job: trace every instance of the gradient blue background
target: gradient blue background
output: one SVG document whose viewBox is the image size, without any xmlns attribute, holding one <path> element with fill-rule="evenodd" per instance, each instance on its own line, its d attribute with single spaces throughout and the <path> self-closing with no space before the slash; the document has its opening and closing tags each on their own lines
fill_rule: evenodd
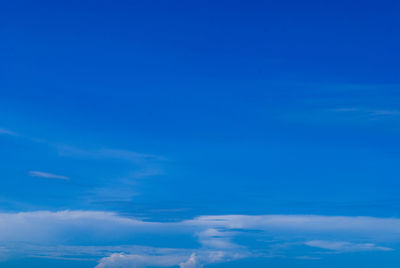
<svg viewBox="0 0 400 268">
<path fill-rule="evenodd" d="M 171 221 L 212 214 L 310 214 L 354 216 L 400 217 L 400 138 L 400 52 L 400 2 L 393 1 L 22 1 L 1 1 L 0 12 L 0 127 L 16 134 L 0 136 L 0 210 L 6 212 L 76 209 L 112 211 L 131 216 L 144 217 L 159 221 Z M 400 264 L 400 255 L 396 251 L 387 253 L 332 255 L 317 262 L 278 259 L 241 260 L 236 264 L 222 264 L 218 267 L 361 267 L 395 266 Z M 93 263 L 41 260 L 4 261 L 5 267 L 93 267 Z M 103 148 L 151 154 L 148 160 L 139 160 L 124 156 L 95 156 L 93 152 Z M 38 179 L 27 175 L 32 169 L 70 177 L 70 181 Z"/>
</svg>

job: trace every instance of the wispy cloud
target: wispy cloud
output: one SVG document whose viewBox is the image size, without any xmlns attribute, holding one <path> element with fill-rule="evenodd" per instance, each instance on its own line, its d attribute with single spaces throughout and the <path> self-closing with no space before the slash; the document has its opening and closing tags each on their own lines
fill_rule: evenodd
<svg viewBox="0 0 400 268">
<path fill-rule="evenodd" d="M 370 108 L 360 107 L 344 107 L 340 108 L 336 108 L 331 110 L 333 112 L 339 113 L 346 114 L 349 116 L 363 116 L 369 119 L 374 119 L 385 118 L 389 117 L 400 116 L 400 112 L 399 110 L 391 109 Z"/>
<path fill-rule="evenodd" d="M 19 134 L 13 131 L 7 129 L 1 128 L 0 129 L 0 136 L 1 134 L 6 135 L 15 136 L 19 136 Z"/>
<path fill-rule="evenodd" d="M 107 201 L 130 201 L 135 196 L 139 194 L 135 184 L 138 179 L 165 174 L 161 165 L 166 161 L 165 157 L 153 154 L 137 152 L 133 150 L 116 149 L 104 147 L 99 147 L 90 149 L 52 142 L 47 140 L 17 133 L 13 131 L 4 128 L 0 128 L 0 135 L 7 135 L 16 137 L 22 141 L 30 142 L 44 147 L 55 153 L 55 156 L 59 156 L 83 160 L 91 160 L 103 163 L 96 166 L 99 169 L 103 167 L 106 162 L 118 163 L 122 168 L 121 169 L 115 168 L 115 172 L 113 172 L 107 180 L 98 180 L 90 189 L 86 191 L 87 196 L 85 198 L 89 200 L 96 200 L 96 202 Z M 34 177 L 63 180 L 71 180 L 67 176 L 41 171 L 31 171 L 27 174 Z"/>
<path fill-rule="evenodd" d="M 66 180 L 70 180 L 70 178 L 66 176 L 58 175 L 50 173 L 39 171 L 30 171 L 29 174 L 30 176 L 37 177 L 45 178 L 50 179 Z"/>
<path fill-rule="evenodd" d="M 390 248 L 378 246 L 373 243 L 357 243 L 338 241 L 325 241 L 318 240 L 314 241 L 308 241 L 304 243 L 306 245 L 311 247 L 315 247 L 324 249 L 339 252 L 344 252 L 365 251 L 389 251 L 394 250 Z"/>
<path fill-rule="evenodd" d="M 305 256 L 297 256 L 296 259 L 303 260 L 318 260 L 322 258 L 319 257 Z"/>
<path fill-rule="evenodd" d="M 302 108 L 288 113 L 281 117 L 285 120 L 290 120 L 290 122 L 298 122 L 310 124 L 314 124 L 324 126 L 340 126 L 363 127 L 373 127 L 379 125 L 385 125 L 393 129 L 398 129 L 396 122 L 400 121 L 400 110 L 389 107 L 358 106 L 352 106 L 334 107 L 338 104 L 330 104 L 330 103 L 323 106 L 307 106 Z M 326 106 L 334 106 L 330 108 Z"/>
<path fill-rule="evenodd" d="M 112 159 L 116 159 L 128 161 L 133 163 L 142 164 L 145 162 L 154 161 L 164 161 L 167 159 L 165 157 L 157 155 L 138 152 L 130 150 L 107 148 L 102 148 L 90 150 L 68 145 L 58 143 L 54 143 L 50 141 L 39 138 L 22 135 L 13 131 L 4 128 L 0 128 L 0 134 L 8 135 L 18 137 L 35 143 L 39 143 L 53 148 L 57 151 L 59 155 L 66 156 L 73 156 L 97 159 L 107 158 Z"/>
<path fill-rule="evenodd" d="M 90 197 L 90 199 L 94 199 L 97 202 L 108 202 L 106 201 L 115 202 L 126 202 L 131 201 L 133 197 L 138 195 L 139 194 L 135 191 L 135 187 L 131 185 L 123 184 L 118 186 L 112 185 L 106 185 L 103 187 L 93 188 L 95 189 L 90 190 L 90 192 L 93 196 Z"/>
<path fill-rule="evenodd" d="M 75 156 L 92 158 L 96 159 L 97 158 L 107 158 L 123 160 L 135 163 L 143 163 L 143 161 L 161 161 L 166 159 L 157 155 L 141 153 L 133 151 L 116 149 L 105 149 L 87 150 L 71 146 L 63 145 L 57 145 L 56 147 L 60 155 L 67 156 Z"/>
<path fill-rule="evenodd" d="M 261 215 L 257 216 L 241 215 L 223 215 L 219 216 L 201 216 L 186 222 L 190 224 L 232 229 L 245 229 L 262 230 L 267 231 L 271 230 L 292 231 L 298 233 L 334 233 L 338 234 L 342 233 L 346 234 L 351 233 L 354 235 L 369 236 L 381 236 L 389 233 L 394 236 L 400 239 L 400 219 L 394 218 L 358 217 L 334 216 L 304 215 Z"/>
<path fill-rule="evenodd" d="M 159 169 L 160 168 L 150 167 L 152 168 L 148 168 L 141 170 L 136 171 L 132 173 L 132 174 L 128 177 L 137 179 L 141 178 L 155 176 L 159 175 L 163 175 L 164 174 L 163 170 Z"/>
</svg>

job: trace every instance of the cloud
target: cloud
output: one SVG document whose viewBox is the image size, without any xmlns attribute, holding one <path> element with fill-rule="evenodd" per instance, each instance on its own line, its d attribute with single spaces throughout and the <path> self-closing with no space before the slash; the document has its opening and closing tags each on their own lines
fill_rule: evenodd
<svg viewBox="0 0 400 268">
<path fill-rule="evenodd" d="M 231 239 L 234 234 L 233 232 L 224 231 L 224 232 L 214 228 L 210 228 L 205 230 L 198 233 L 199 242 L 205 247 L 209 248 L 220 249 L 234 249 L 239 247 L 239 246 L 231 241 Z"/>
<path fill-rule="evenodd" d="M 148 168 L 141 170 L 133 172 L 133 173 L 128 177 L 137 179 L 141 178 L 153 176 L 162 175 L 164 174 L 162 170 L 157 168 L 151 167 L 152 168 Z"/>
<path fill-rule="evenodd" d="M 106 185 L 102 187 L 95 188 L 89 191 L 95 197 L 91 198 L 97 202 L 105 202 L 109 201 L 114 202 L 128 202 L 132 200 L 134 196 L 137 196 L 138 194 L 135 190 L 135 188 L 131 186 L 133 185 L 128 185 L 124 184 L 120 186 L 112 185 Z"/>
<path fill-rule="evenodd" d="M 95 211 L 70 211 L 65 211 L 54 212 L 46 211 L 41 211 L 14 213 L 0 213 L 0 241 L 35 243 L 47 245 L 47 244 L 59 241 L 76 241 L 81 240 L 82 232 L 93 242 L 116 241 L 126 241 L 125 237 L 134 233 L 159 232 L 161 229 L 166 232 L 170 231 L 170 225 L 166 223 L 148 222 L 127 217 L 123 217 L 111 212 Z"/>
<path fill-rule="evenodd" d="M 70 178 L 65 176 L 59 175 L 54 174 L 45 172 L 37 171 L 30 171 L 29 174 L 30 176 L 37 177 L 52 179 L 65 180 L 70 180 Z"/>
<path fill-rule="evenodd" d="M 329 104 L 332 108 L 321 107 L 320 105 L 316 106 L 304 107 L 304 109 L 282 115 L 285 120 L 289 120 L 292 122 L 308 123 L 320 125 L 333 125 L 357 127 L 372 127 L 381 124 L 385 125 L 386 124 L 392 128 L 397 125 L 392 123 L 400 120 L 400 110 L 389 107 L 358 106 L 353 106 L 335 107 L 336 103 Z"/>
<path fill-rule="evenodd" d="M 5 128 L 0 128 L 0 135 L 2 134 L 6 135 L 15 136 L 15 137 L 19 136 L 19 134 L 10 130 L 4 129 Z"/>
<path fill-rule="evenodd" d="M 104 158 L 124 160 L 130 162 L 138 164 L 143 164 L 143 162 L 160 161 L 165 161 L 167 158 L 158 155 L 142 153 L 137 152 L 128 150 L 116 149 L 102 148 L 93 150 L 89 150 L 80 148 L 73 146 L 58 143 L 54 143 L 40 138 L 26 136 L 4 128 L 0 128 L 0 134 L 8 135 L 22 138 L 29 141 L 36 143 L 42 144 L 53 148 L 57 150 L 59 155 L 66 156 L 74 156 L 90 158 L 97 159 Z M 149 175 L 154 175 L 155 171 L 150 169 L 143 172 L 152 173 Z"/>
<path fill-rule="evenodd" d="M 319 234 L 323 233 L 346 234 L 351 234 L 355 236 L 359 236 L 384 237 L 390 234 L 393 237 L 400 238 L 400 219 L 394 218 L 358 217 L 336 216 L 300 215 L 261 215 L 257 216 L 239 215 L 224 215 L 220 216 L 202 216 L 189 220 L 185 223 L 200 226 L 215 227 L 231 229 L 246 229 L 268 231 L 276 231 L 301 234 L 310 234 L 314 233 Z"/>
<path fill-rule="evenodd" d="M 383 247 L 377 246 L 373 243 L 355 243 L 339 241 L 325 241 L 318 240 L 314 241 L 308 241 L 304 243 L 304 244 L 309 246 L 340 252 L 344 252 L 365 251 L 390 251 L 394 249 L 392 249 L 387 247 Z"/>
<path fill-rule="evenodd" d="M 200 268 L 204 267 L 204 265 L 199 263 L 198 259 L 196 255 L 197 254 L 192 254 L 186 262 L 180 264 L 180 268 Z"/>
<path fill-rule="evenodd" d="M 341 114 L 353 117 L 360 117 L 372 120 L 375 120 L 390 117 L 400 116 L 400 112 L 399 110 L 389 109 L 367 108 L 363 107 L 346 107 L 342 108 L 338 108 L 330 110 L 336 113 L 341 113 Z"/>
<path fill-rule="evenodd" d="M 193 251 L 189 249 L 185 249 L 161 248 L 144 246 L 130 245 L 109 246 L 99 245 L 84 246 L 70 245 L 53 245 L 41 246 L 37 244 L 25 243 L 10 243 L 5 247 L 0 247 L 0 256 L 3 248 L 6 255 L 22 256 L 26 257 L 28 256 L 36 258 L 39 257 L 53 259 L 78 260 L 99 261 L 99 259 L 106 258 L 116 253 L 127 255 L 143 255 L 147 256 L 176 255 L 182 256 L 182 260 L 186 260 L 191 255 Z"/>
<path fill-rule="evenodd" d="M 296 259 L 303 260 L 318 260 L 322 258 L 318 257 L 304 256 L 300 256 L 296 257 Z"/>
<path fill-rule="evenodd" d="M 199 268 L 207 264 L 231 261 L 243 258 L 259 256 L 271 256 L 276 245 L 287 244 L 279 249 L 289 253 L 292 247 L 300 244 L 332 251 L 337 253 L 359 251 L 388 251 L 392 249 L 376 244 L 396 241 L 400 243 L 400 219 L 394 218 L 360 217 L 305 215 L 225 215 L 201 216 L 188 220 L 169 222 L 148 221 L 104 211 L 68 211 L 39 211 L 12 213 L 0 213 L 0 247 L 5 254 L 28 255 L 55 258 L 94 258 L 99 260 L 97 268 L 132 268 L 152 266 L 179 266 L 183 268 Z M 193 243 L 185 248 L 175 248 L 183 238 L 193 239 Z M 249 242 L 251 238 L 275 239 L 261 244 Z M 64 245 L 81 245 L 90 243 L 91 247 L 72 247 L 56 248 Z M 161 240 L 165 248 L 154 248 Z M 340 236 L 345 237 L 347 242 L 340 242 Z M 108 244 L 125 246 L 103 247 Z M 244 235 L 246 239 L 237 239 Z M 356 241 L 367 241 L 362 243 Z M 248 232 L 253 230 L 258 232 Z M 237 241 L 242 241 L 240 245 Z"/>
<path fill-rule="evenodd" d="M 85 178 L 81 185 L 85 185 L 91 188 L 85 194 L 83 198 L 93 203 L 98 202 L 121 202 L 131 201 L 133 197 L 140 194 L 137 190 L 136 182 L 140 179 L 164 174 L 162 163 L 167 160 L 164 157 L 152 154 L 142 153 L 130 150 L 113 149 L 107 148 L 87 149 L 53 142 L 44 139 L 26 136 L 0 127 L 0 134 L 15 136 L 20 140 L 40 145 L 55 152 L 59 156 L 75 158 L 82 160 L 92 160 L 99 163 L 94 166 L 98 169 L 106 170 L 99 180 L 93 180 L 89 177 Z M 40 171 L 30 171 L 29 176 L 51 179 L 66 180 L 71 180 L 66 176 Z M 92 174 L 98 174 L 98 170 Z"/>
<path fill-rule="evenodd" d="M 157 266 L 158 267 L 167 267 L 178 266 L 181 268 L 203 268 L 207 264 L 223 262 L 229 261 L 243 257 L 244 256 L 235 255 L 229 252 L 204 250 L 198 250 L 197 254 L 193 253 L 188 256 L 188 252 L 184 250 L 155 255 L 139 254 L 133 254 L 115 253 L 107 257 L 101 259 L 95 268 L 141 268 Z"/>
<path fill-rule="evenodd" d="M 63 145 L 55 145 L 60 155 L 67 156 L 75 156 L 91 158 L 96 159 L 104 158 L 117 159 L 126 161 L 138 164 L 149 161 L 161 161 L 165 160 L 165 158 L 157 155 L 141 153 L 133 151 L 116 149 L 107 149 L 105 148 L 93 150 L 87 150 L 79 148 L 73 146 Z"/>
<path fill-rule="evenodd" d="M 162 222 L 150 221 L 119 215 L 113 212 L 80 210 L 67 210 L 58 212 L 44 211 L 39 211 L 12 213 L 0 213 L 0 240 L 7 237 L 11 240 L 20 237 L 30 238 L 29 234 L 21 235 L 25 230 L 32 229 L 52 235 L 64 234 L 68 236 L 74 229 L 97 234 L 101 239 L 108 236 L 117 238 L 116 234 L 142 233 L 147 232 L 151 233 L 170 232 L 177 234 L 185 234 L 196 235 L 200 242 L 212 239 L 221 240 L 225 242 L 232 237 L 239 235 L 244 231 L 251 230 L 266 232 L 271 231 L 275 233 L 288 234 L 296 233 L 296 236 L 308 237 L 312 235 L 332 234 L 337 235 L 344 234 L 350 237 L 361 237 L 382 240 L 400 240 L 400 219 L 394 218 L 331 216 L 305 215 L 223 215 L 201 216 L 188 220 L 173 222 Z M 209 246 L 215 248 L 228 248 L 237 246 L 236 244 L 224 243 L 216 243 L 216 246 Z"/>
<path fill-rule="evenodd" d="M 180 263 L 184 257 L 179 255 L 164 255 L 160 256 L 138 255 L 129 255 L 121 253 L 115 253 L 108 257 L 102 258 L 96 268 L 116 268 L 120 267 L 127 268 L 143 268 L 149 266 L 169 267 L 176 265 Z"/>
<path fill-rule="evenodd" d="M 96 235 L 95 239 L 106 239 L 111 238 L 116 241 L 130 234 L 139 233 L 151 233 L 155 234 L 166 233 L 195 235 L 205 247 L 216 249 L 226 249 L 237 248 L 240 247 L 229 239 L 233 237 L 240 235 L 242 231 L 251 230 L 264 231 L 261 235 L 268 231 L 283 234 L 291 234 L 295 233 L 297 237 L 321 236 L 326 234 L 338 236 L 342 233 L 349 237 L 356 238 L 360 237 L 381 240 L 400 240 L 400 219 L 394 218 L 359 217 L 305 215 L 262 215 L 258 216 L 242 215 L 201 216 L 194 219 L 174 222 L 160 222 L 150 221 L 119 215 L 113 212 L 95 211 L 66 210 L 57 212 L 45 211 L 40 211 L 13 213 L 0 213 L 0 240 L 16 240 L 23 239 L 29 242 L 34 237 L 40 238 L 45 242 L 47 237 L 57 237 L 66 238 L 70 237 L 75 233 L 84 230 L 87 235 Z M 30 234 L 29 230 L 37 230 Z"/>
</svg>

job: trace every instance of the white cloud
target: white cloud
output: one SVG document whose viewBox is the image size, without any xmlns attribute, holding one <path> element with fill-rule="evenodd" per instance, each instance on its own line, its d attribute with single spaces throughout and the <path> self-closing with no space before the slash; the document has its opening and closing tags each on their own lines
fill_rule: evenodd
<svg viewBox="0 0 400 268">
<path fill-rule="evenodd" d="M 110 230 L 117 230 L 121 232 L 134 232 L 139 231 L 158 232 L 163 231 L 167 232 L 197 234 L 200 240 L 205 240 L 213 238 L 220 239 L 227 239 L 240 233 L 241 230 L 249 230 L 270 231 L 284 233 L 293 233 L 309 235 L 313 233 L 320 234 L 337 234 L 344 233 L 348 235 L 370 237 L 390 238 L 400 240 L 400 219 L 396 218 L 329 216 L 307 215 L 261 215 L 257 216 L 245 215 L 224 215 L 202 216 L 189 220 L 174 222 L 156 222 L 146 221 L 135 218 L 119 215 L 113 212 L 95 211 L 66 210 L 57 212 L 45 211 L 22 212 L 16 213 L 0 213 L 0 238 L 4 236 L 14 237 L 26 228 L 31 228 L 39 231 L 45 229 L 50 232 L 62 233 L 76 228 L 81 230 L 86 228 L 90 231 L 99 230 L 98 234 L 106 234 Z M 11 227 L 15 232 L 8 231 Z"/>
<path fill-rule="evenodd" d="M 59 175 L 54 174 L 40 171 L 30 171 L 29 174 L 30 176 L 37 177 L 52 179 L 66 180 L 70 180 L 70 178 L 65 176 Z"/>
<path fill-rule="evenodd" d="M 10 213 L 0 213 L 0 241 L 10 241 L 46 244 L 50 242 L 65 241 L 79 239 L 83 231 L 87 237 L 92 237 L 93 241 L 97 241 L 124 240 L 124 237 L 130 234 L 140 232 L 157 232 L 161 229 L 168 232 L 170 228 L 168 223 L 159 223 L 147 222 L 127 217 L 123 217 L 111 212 L 93 211 L 61 211 L 57 212 L 43 211 L 36 211 L 32 212 Z"/>
<path fill-rule="evenodd" d="M 199 262 L 197 257 L 196 254 L 192 254 L 186 262 L 180 264 L 180 268 L 202 268 L 204 265 Z"/>
<path fill-rule="evenodd" d="M 231 249 L 238 248 L 239 246 L 231 241 L 231 238 L 234 234 L 235 233 L 226 231 L 222 232 L 217 229 L 213 228 L 210 228 L 205 230 L 198 233 L 199 242 L 205 247 L 209 248 L 218 249 Z"/>
<path fill-rule="evenodd" d="M 103 158 L 117 159 L 135 163 L 137 164 L 150 161 L 161 161 L 166 159 L 157 155 L 141 153 L 133 151 L 116 149 L 105 149 L 107 148 L 92 150 L 87 150 L 79 148 L 73 146 L 63 145 L 54 145 L 58 150 L 59 154 L 65 156 L 76 156 L 96 159 Z"/>
<path fill-rule="evenodd" d="M 318 257 L 304 256 L 300 256 L 296 257 L 296 259 L 303 260 L 318 260 L 322 258 Z"/>
<path fill-rule="evenodd" d="M 227 251 L 221 251 L 203 250 L 201 249 L 196 252 L 189 255 L 187 250 L 178 250 L 173 252 L 149 255 L 147 254 L 133 254 L 115 253 L 107 257 L 102 258 L 96 268 L 141 268 L 157 266 L 160 267 L 164 267 L 179 266 L 181 268 L 201 268 L 208 264 L 223 262 L 239 259 L 245 257 L 245 255 L 233 254 Z"/>
<path fill-rule="evenodd" d="M 13 213 L 0 213 L 0 240 L 13 240 L 25 237 L 27 241 L 39 233 L 48 234 L 40 237 L 47 237 L 64 235 L 69 236 L 75 230 L 84 230 L 89 233 L 95 233 L 99 239 L 110 237 L 118 238 L 118 233 L 122 236 L 138 232 L 158 233 L 163 232 L 168 233 L 197 235 L 199 241 L 212 248 L 227 248 L 238 247 L 229 239 L 240 234 L 240 229 L 247 230 L 271 231 L 275 233 L 296 233 L 297 238 L 303 235 L 306 239 L 311 235 L 338 234 L 343 233 L 349 237 L 377 238 L 381 240 L 388 238 L 392 240 L 400 240 L 400 219 L 394 218 L 359 217 L 300 215 L 262 215 L 258 216 L 238 215 L 202 216 L 189 220 L 174 222 L 152 222 L 119 215 L 113 212 L 95 211 L 67 211 L 58 212 L 40 211 Z M 208 242 L 213 239 L 221 242 Z M 27 230 L 36 230 L 30 234 Z"/>
<path fill-rule="evenodd" d="M 268 231 L 293 232 L 298 234 L 305 233 L 332 233 L 346 233 L 359 236 L 384 237 L 388 235 L 392 237 L 400 238 L 400 219 L 394 218 L 358 217 L 334 216 L 302 215 L 262 215 L 258 216 L 238 215 L 223 215 L 221 216 L 201 216 L 186 222 L 186 224 L 209 227 L 217 227 L 231 229 L 248 229 Z"/>
<path fill-rule="evenodd" d="M 116 267 L 131 268 L 153 266 L 181 266 L 181 268 L 199 268 L 203 265 L 234 260 L 268 252 L 269 242 L 258 248 L 252 248 L 250 244 L 239 245 L 236 241 L 244 231 L 254 230 L 258 232 L 245 232 L 248 239 L 255 236 L 268 238 L 280 236 L 275 244 L 296 240 L 300 243 L 313 247 L 330 250 L 338 253 L 353 251 L 387 251 L 391 248 L 378 245 L 387 242 L 400 242 L 400 219 L 392 218 L 299 215 L 263 215 L 257 216 L 237 215 L 201 216 L 193 219 L 175 222 L 152 222 L 102 211 L 35 211 L 16 213 L 0 213 L 0 248 L 7 254 L 24 255 L 28 253 L 43 257 L 47 255 L 53 258 L 87 258 L 91 253 L 97 259 L 101 259 L 97 268 L 112 268 Z M 170 247 L 176 246 L 178 241 L 173 237 L 185 237 L 197 239 L 201 246 L 197 248 L 152 248 L 160 237 L 164 242 L 166 236 L 170 236 Z M 54 246 L 71 245 L 80 245 L 84 241 L 93 247 L 72 247 L 55 251 Z M 140 243 L 136 238 L 145 236 L 153 238 L 146 244 Z M 117 245 L 127 245 L 118 247 L 104 247 L 103 245 L 111 243 Z M 337 242 L 341 234 L 349 242 Z M 281 249 L 289 252 L 290 245 Z M 337 241 L 332 241 L 332 235 Z M 356 241 L 366 241 L 361 243 Z"/>
<path fill-rule="evenodd" d="M 176 265 L 180 263 L 184 257 L 179 255 L 163 255 L 159 256 L 139 255 L 132 255 L 134 254 L 129 255 L 121 253 L 115 253 L 108 257 L 102 258 L 96 268 L 115 268 L 119 267 L 128 268 L 143 268 L 149 266 L 154 266 L 167 267 Z"/>
<path fill-rule="evenodd" d="M 386 247 L 382 247 L 378 246 L 373 243 L 355 243 L 339 241 L 325 241 L 318 240 L 314 241 L 309 241 L 305 242 L 305 245 L 307 245 L 311 247 L 315 247 L 334 251 L 343 252 L 364 251 L 389 251 L 393 250 L 393 249 Z"/>
</svg>

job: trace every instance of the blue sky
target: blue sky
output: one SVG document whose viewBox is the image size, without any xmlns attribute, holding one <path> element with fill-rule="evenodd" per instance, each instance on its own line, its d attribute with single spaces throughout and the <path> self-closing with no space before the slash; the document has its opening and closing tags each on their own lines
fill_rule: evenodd
<svg viewBox="0 0 400 268">
<path fill-rule="evenodd" d="M 400 265 L 400 180 L 400 68 L 399 1 L 66 1 L 16 1 L 1 2 L 0 15 L 0 267 L 52 267 L 115 268 L 172 267 L 188 268 L 215 267 L 308 267 L 394 267 Z"/>
</svg>

